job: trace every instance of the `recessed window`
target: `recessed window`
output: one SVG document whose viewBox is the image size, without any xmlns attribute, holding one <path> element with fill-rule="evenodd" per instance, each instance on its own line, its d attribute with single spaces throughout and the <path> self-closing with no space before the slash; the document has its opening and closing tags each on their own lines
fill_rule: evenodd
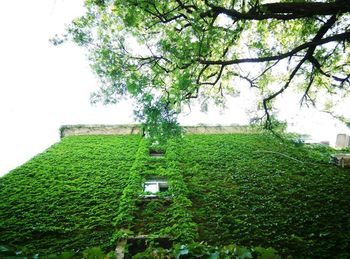
<svg viewBox="0 0 350 259">
<path fill-rule="evenodd" d="M 152 182 L 146 182 L 144 186 L 144 191 L 146 192 L 157 193 L 159 191 L 159 187 L 158 183 Z"/>
<path fill-rule="evenodd" d="M 164 151 L 152 150 L 150 150 L 150 156 L 152 157 L 159 158 L 164 157 Z"/>
<path fill-rule="evenodd" d="M 165 236 L 166 237 L 160 237 L 149 239 L 148 235 L 142 235 L 138 236 L 129 236 L 125 239 L 121 239 L 117 244 L 116 252 L 117 256 L 117 258 L 132 258 L 137 254 L 146 250 L 151 240 L 158 246 L 166 249 L 170 249 L 173 245 L 173 242 L 169 240 L 169 238 Z"/>
<path fill-rule="evenodd" d="M 150 193 L 152 194 L 150 195 L 154 195 L 159 192 L 167 192 L 169 188 L 168 189 L 168 185 L 167 181 L 163 180 L 149 180 L 151 181 L 146 181 L 144 184 L 144 191 Z"/>
<path fill-rule="evenodd" d="M 169 187 L 168 189 L 168 185 L 167 182 L 159 182 L 158 187 L 159 185 L 159 192 L 164 192 L 168 191 Z"/>
</svg>

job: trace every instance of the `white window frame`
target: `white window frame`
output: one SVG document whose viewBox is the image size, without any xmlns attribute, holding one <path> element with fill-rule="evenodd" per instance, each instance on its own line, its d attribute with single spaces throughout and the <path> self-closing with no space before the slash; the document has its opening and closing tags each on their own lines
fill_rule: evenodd
<svg viewBox="0 0 350 259">
<path fill-rule="evenodd" d="M 143 186 L 144 188 L 144 192 L 147 192 L 152 194 L 143 195 L 146 197 L 153 197 L 157 196 L 157 193 L 159 193 L 161 187 L 165 187 L 168 188 L 168 184 L 167 181 L 163 180 L 148 180 L 150 181 L 146 181 Z M 155 185 L 155 188 L 147 188 L 147 186 L 152 186 L 150 185 Z"/>
</svg>

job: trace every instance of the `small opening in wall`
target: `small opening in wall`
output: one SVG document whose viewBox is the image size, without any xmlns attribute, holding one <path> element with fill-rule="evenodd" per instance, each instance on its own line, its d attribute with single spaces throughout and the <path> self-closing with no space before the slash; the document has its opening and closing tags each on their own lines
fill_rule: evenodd
<svg viewBox="0 0 350 259">
<path fill-rule="evenodd" d="M 142 195 L 143 199 L 150 200 L 156 199 L 160 197 L 167 198 L 168 196 L 169 186 L 166 178 L 161 176 L 149 176 L 145 181 L 143 184 L 143 189 L 144 193 Z"/>
<path fill-rule="evenodd" d="M 127 253 L 120 253 L 119 257 L 118 258 L 130 259 L 134 257 L 137 254 L 146 250 L 149 244 L 149 240 L 148 240 L 146 235 L 144 236 L 128 237 L 124 242 L 119 245 L 121 248 L 119 249 L 120 250 L 125 247 L 127 247 Z M 161 248 L 169 249 L 172 247 L 172 243 L 169 239 L 168 237 L 160 237 L 152 240 L 157 247 L 163 247 Z"/>
<path fill-rule="evenodd" d="M 151 149 L 149 153 L 151 157 L 159 158 L 164 157 L 165 152 L 164 151 Z"/>
<path fill-rule="evenodd" d="M 152 180 L 147 180 L 144 184 L 144 192 L 151 193 L 150 195 L 154 195 L 159 192 L 164 192 L 168 191 L 168 184 L 166 180 L 158 179 L 154 179 Z"/>
<path fill-rule="evenodd" d="M 167 192 L 169 189 L 167 182 L 159 182 L 159 192 Z"/>
</svg>

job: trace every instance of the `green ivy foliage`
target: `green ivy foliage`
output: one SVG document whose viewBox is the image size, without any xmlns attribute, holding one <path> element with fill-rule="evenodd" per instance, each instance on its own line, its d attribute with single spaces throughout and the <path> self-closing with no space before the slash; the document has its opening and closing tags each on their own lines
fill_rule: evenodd
<svg viewBox="0 0 350 259">
<path fill-rule="evenodd" d="M 182 242 L 192 242 L 196 236 L 196 224 L 192 221 L 192 217 L 190 212 L 191 202 L 186 196 L 188 192 L 182 176 L 177 166 L 176 159 L 176 152 L 171 147 L 171 143 L 166 150 L 166 154 L 164 158 L 154 158 L 149 155 L 149 150 L 154 149 L 158 150 L 166 148 L 164 144 L 160 146 L 154 146 L 151 140 L 144 139 L 140 144 L 135 159 L 135 161 L 131 169 L 128 184 L 125 188 L 119 203 L 118 215 L 115 219 L 116 231 L 113 236 L 112 243 L 116 241 L 129 236 L 150 235 L 150 238 L 155 237 L 166 237 L 173 241 Z M 143 198 L 143 182 L 152 177 L 164 177 L 168 182 L 170 191 L 158 195 L 158 199 L 146 202 Z"/>
<path fill-rule="evenodd" d="M 85 247 L 98 246 L 105 248 L 114 230 L 112 222 L 117 212 L 119 199 L 127 182 L 131 166 L 140 140 L 140 136 L 117 137 L 113 136 L 78 136 L 64 138 L 60 142 L 0 179 L 0 243 L 18 247 L 22 252 L 31 251 L 48 254 L 59 251 L 78 250 L 82 251 Z"/>
<path fill-rule="evenodd" d="M 330 148 L 317 146 L 297 146 L 293 143 L 287 142 L 268 134 L 258 134 L 240 135 L 195 135 L 186 137 L 183 143 L 176 145 L 179 154 L 177 159 L 182 166 L 182 171 L 189 193 L 188 197 L 193 203 L 192 211 L 193 217 L 198 226 L 199 240 L 205 240 L 213 245 L 234 243 L 250 246 L 274 247 L 283 254 L 288 255 L 300 256 L 301 250 L 305 252 L 304 256 L 317 257 L 331 257 L 335 254 L 347 257 L 349 248 L 350 234 L 349 208 L 350 194 L 350 174 L 349 170 L 340 169 L 328 163 L 330 154 L 335 151 Z"/>
<path fill-rule="evenodd" d="M 350 171 L 330 164 L 329 159 L 334 150 L 326 146 L 296 144 L 268 134 L 255 134 L 203 135 L 187 135 L 182 139 L 172 139 L 161 146 L 156 146 L 148 139 L 142 139 L 138 136 L 78 136 L 66 137 L 60 142 L 0 179 L 0 244 L 13 247 L 25 254 L 51 254 L 65 251 L 80 252 L 89 247 L 100 247 L 107 252 L 115 249 L 117 241 L 127 237 L 148 235 L 149 247 L 144 256 L 157 252 L 181 258 L 189 258 L 197 253 L 204 258 L 226 258 L 220 255 L 227 250 L 228 257 L 239 254 L 248 247 L 256 247 L 245 251 L 253 256 L 257 251 L 274 254 L 273 250 L 254 249 L 258 247 L 273 247 L 282 256 L 321 258 L 349 258 L 350 230 Z M 152 201 L 143 201 L 143 181 L 154 176 L 167 178 L 169 190 Z M 171 250 L 163 250 L 157 247 L 157 238 L 166 237 L 176 246 Z M 164 158 L 154 158 L 149 155 L 149 149 L 166 151 Z M 183 247 L 175 244 L 190 244 Z"/>
</svg>

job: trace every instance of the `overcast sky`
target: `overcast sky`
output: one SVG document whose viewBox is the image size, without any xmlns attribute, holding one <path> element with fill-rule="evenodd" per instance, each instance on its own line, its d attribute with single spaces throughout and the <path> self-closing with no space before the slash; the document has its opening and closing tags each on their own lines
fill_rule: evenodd
<svg viewBox="0 0 350 259">
<path fill-rule="evenodd" d="M 83 0 L 14 0 L 12 1 L 0 1 L 0 154 L 0 176 L 22 164 L 37 154 L 43 151 L 59 140 L 59 126 L 69 124 L 112 124 L 133 123 L 132 110 L 132 102 L 124 101 L 114 107 L 91 106 L 89 102 L 90 93 L 98 86 L 98 81 L 92 73 L 84 52 L 81 48 L 69 43 L 56 47 L 49 43 L 49 38 L 64 31 L 64 26 L 77 16 L 83 13 Z M 288 106 L 281 116 L 294 122 L 291 129 L 302 133 L 313 134 L 315 138 L 327 140 L 334 142 L 336 133 L 348 131 L 344 126 L 334 121 L 330 121 L 328 116 L 314 111 L 303 112 Z M 180 121 L 185 125 L 202 123 L 228 125 L 233 123 L 244 124 L 248 123 L 247 111 L 254 106 L 254 101 L 249 92 L 243 92 L 243 98 L 230 101 L 228 110 L 221 112 L 217 109 L 210 109 L 208 114 L 199 113 L 195 108 L 190 115 L 181 116 Z"/>
</svg>

